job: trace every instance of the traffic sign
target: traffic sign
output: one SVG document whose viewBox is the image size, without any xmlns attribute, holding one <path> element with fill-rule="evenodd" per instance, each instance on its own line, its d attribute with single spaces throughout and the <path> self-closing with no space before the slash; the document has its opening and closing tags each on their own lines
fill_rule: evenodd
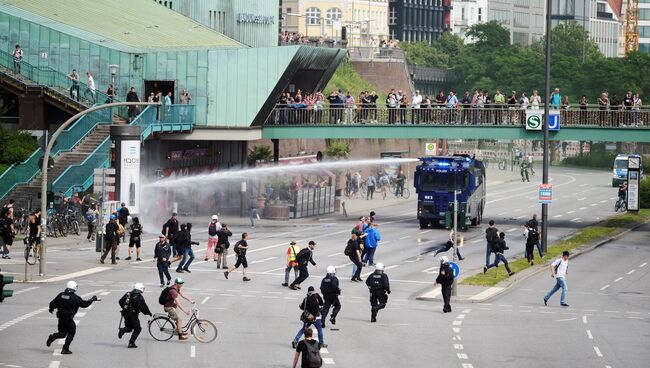
<svg viewBox="0 0 650 368">
<path fill-rule="evenodd" d="M 453 277 L 456 279 L 460 272 L 459 266 L 456 263 L 452 262 L 450 262 L 450 267 L 452 268 L 453 272 Z"/>
<path fill-rule="evenodd" d="M 550 204 L 552 203 L 553 191 L 553 185 L 551 184 L 540 184 L 539 187 L 539 203 L 542 204 Z"/>
<path fill-rule="evenodd" d="M 433 142 L 429 143 L 425 143 L 425 155 L 428 155 L 433 156 L 437 155 L 437 144 L 436 142 Z"/>
<path fill-rule="evenodd" d="M 548 127 L 549 131 L 559 131 L 560 129 L 560 111 L 558 110 L 552 110 L 550 111 L 549 112 L 549 118 Z"/>
<path fill-rule="evenodd" d="M 526 113 L 526 122 L 525 126 L 526 130 L 530 130 L 541 131 L 542 129 L 543 114 L 541 111 L 531 110 L 527 110 Z"/>
</svg>

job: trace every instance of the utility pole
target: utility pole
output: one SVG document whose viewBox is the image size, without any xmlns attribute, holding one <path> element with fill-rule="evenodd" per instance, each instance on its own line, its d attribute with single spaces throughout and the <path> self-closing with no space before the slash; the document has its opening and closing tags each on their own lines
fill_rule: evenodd
<svg viewBox="0 0 650 368">
<path fill-rule="evenodd" d="M 551 86 L 551 64 L 552 32 L 551 14 L 552 0 L 547 0 L 546 13 L 546 54 L 545 87 L 545 96 L 546 100 L 544 106 L 543 133 L 543 173 L 542 184 L 548 184 L 549 176 L 549 132 L 548 134 Z M 546 253 L 547 249 L 548 211 L 548 204 L 544 203 L 542 206 L 542 245 L 543 253 Z"/>
</svg>

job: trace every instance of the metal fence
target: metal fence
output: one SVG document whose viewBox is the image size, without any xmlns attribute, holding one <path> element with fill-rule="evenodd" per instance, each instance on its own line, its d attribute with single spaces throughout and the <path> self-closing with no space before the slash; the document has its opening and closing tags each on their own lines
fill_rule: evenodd
<svg viewBox="0 0 650 368">
<path fill-rule="evenodd" d="M 358 106 L 347 108 L 309 108 L 303 104 L 299 105 L 278 106 L 274 108 L 264 125 L 323 125 L 346 124 L 374 124 L 403 125 L 421 124 L 442 125 L 469 125 L 524 126 L 527 111 L 519 108 L 496 107 L 492 108 L 433 108 L 429 107 L 417 108 L 392 108 L 365 106 Z M 591 106 L 586 109 L 574 108 L 559 110 L 561 126 L 584 127 L 641 127 L 650 126 L 650 108 L 644 108 L 637 110 L 601 110 L 596 107 Z M 543 106 L 538 111 L 543 112 Z"/>
<path fill-rule="evenodd" d="M 333 186 L 328 186 L 324 187 L 317 187 L 300 190 L 294 193 L 293 207 L 291 209 L 291 218 L 301 218 L 325 214 L 334 212 L 335 206 L 335 190 Z"/>
<path fill-rule="evenodd" d="M 350 47 L 348 50 L 350 60 L 357 61 L 398 61 L 405 62 L 405 54 L 403 50 L 399 48 L 391 47 Z"/>
</svg>

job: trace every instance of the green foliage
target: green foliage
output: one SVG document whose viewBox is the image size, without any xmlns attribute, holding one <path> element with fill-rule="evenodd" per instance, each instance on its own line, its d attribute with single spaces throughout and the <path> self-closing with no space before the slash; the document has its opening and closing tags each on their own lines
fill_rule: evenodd
<svg viewBox="0 0 650 368">
<path fill-rule="evenodd" d="M 473 40 L 472 48 L 483 50 L 496 50 L 510 48 L 510 32 L 502 24 L 495 20 L 489 21 L 491 22 L 475 24 L 468 29 L 466 36 Z"/>
<path fill-rule="evenodd" d="M 0 147 L 3 147 L 0 151 L 0 166 L 4 165 L 9 166 L 23 161 L 30 157 L 38 148 L 38 144 L 34 138 L 29 133 L 12 131 L 0 127 Z"/>
<path fill-rule="evenodd" d="M 356 70 L 351 62 L 346 57 L 338 67 L 333 76 L 323 91 L 326 96 L 333 90 L 341 90 L 345 93 L 349 90 L 353 96 L 358 96 L 363 91 L 374 91 L 379 92 L 375 86 L 364 79 Z"/>
<path fill-rule="evenodd" d="M 268 162 L 273 161 L 273 152 L 269 145 L 259 145 L 249 149 L 248 160 L 248 165 L 254 165 L 258 161 L 263 161 Z"/>
<path fill-rule="evenodd" d="M 606 151 L 592 151 L 582 156 L 568 157 L 563 159 L 562 165 L 568 166 L 572 166 L 594 168 L 611 168 L 614 162 L 615 156 L 616 158 L 616 153 Z"/>
<path fill-rule="evenodd" d="M 646 209 L 650 208 L 650 178 L 646 176 L 645 178 L 641 180 L 639 191 L 640 201 L 640 207 Z"/>
<path fill-rule="evenodd" d="M 327 142 L 327 148 L 324 153 L 326 156 L 336 160 L 349 158 L 351 152 L 350 147 L 348 142 L 344 140 L 331 140 Z"/>
<path fill-rule="evenodd" d="M 425 42 L 417 42 L 413 43 L 405 43 L 400 46 L 405 52 L 407 62 L 412 65 L 428 67 L 448 67 L 450 55 L 446 53 L 441 49 L 435 45 L 430 45 Z"/>
<path fill-rule="evenodd" d="M 589 32 L 576 21 L 570 21 L 570 22 L 558 24 L 553 30 L 552 35 L 552 58 L 562 56 L 581 59 L 584 51 L 584 60 L 598 60 L 604 57 L 600 51 L 597 44 L 593 40 L 589 38 Z M 545 36 L 537 42 L 530 46 L 541 57 L 545 57 L 545 52 L 546 38 Z"/>
</svg>

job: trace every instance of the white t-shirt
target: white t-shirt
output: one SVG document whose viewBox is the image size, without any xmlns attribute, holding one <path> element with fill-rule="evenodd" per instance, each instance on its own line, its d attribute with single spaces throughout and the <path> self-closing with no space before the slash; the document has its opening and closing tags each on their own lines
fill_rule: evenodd
<svg viewBox="0 0 650 368">
<path fill-rule="evenodd" d="M 95 87 L 94 78 L 90 75 L 89 77 L 88 75 L 88 80 L 87 84 L 88 88 L 89 89 L 94 91 L 96 89 Z"/>
<path fill-rule="evenodd" d="M 565 260 L 561 258 L 557 258 L 552 264 L 553 269 L 554 268 L 559 265 L 556 272 L 556 278 L 558 277 L 565 278 L 566 276 L 567 271 L 568 267 L 568 260 L 565 261 Z"/>
</svg>

